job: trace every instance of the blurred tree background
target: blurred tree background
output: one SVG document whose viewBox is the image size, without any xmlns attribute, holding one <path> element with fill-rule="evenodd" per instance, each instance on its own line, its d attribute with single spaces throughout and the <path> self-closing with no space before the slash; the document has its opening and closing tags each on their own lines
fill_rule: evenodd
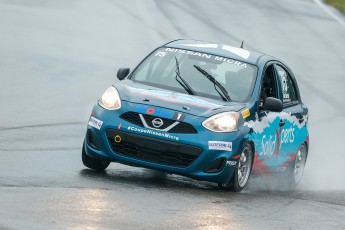
<svg viewBox="0 0 345 230">
<path fill-rule="evenodd" d="M 342 12 L 345 13 L 345 0 L 325 0 L 325 3 L 327 3 L 333 6 L 338 9 Z"/>
</svg>

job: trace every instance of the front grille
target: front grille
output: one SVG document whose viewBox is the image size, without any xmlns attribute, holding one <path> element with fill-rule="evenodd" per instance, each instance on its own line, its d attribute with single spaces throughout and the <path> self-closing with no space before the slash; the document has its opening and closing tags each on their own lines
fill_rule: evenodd
<svg viewBox="0 0 345 230">
<path fill-rule="evenodd" d="M 198 133 L 196 129 L 191 125 L 187 123 L 179 123 L 178 125 L 174 127 L 170 130 L 167 132 L 174 133 Z"/>
<path fill-rule="evenodd" d="M 123 114 L 119 117 L 129 122 L 143 127 L 143 125 L 140 118 L 138 113 L 134 112 L 127 112 Z"/>
<path fill-rule="evenodd" d="M 178 124 L 171 129 L 166 132 L 173 133 L 198 133 L 196 129 L 190 124 L 185 122 L 179 122 L 179 124 Z M 146 123 L 150 128 L 154 128 L 156 129 L 152 124 L 152 120 L 156 118 L 161 118 L 164 124 L 158 129 L 164 129 L 168 127 L 176 122 L 175 120 L 163 118 L 145 114 L 141 114 L 144 119 Z M 123 114 L 119 117 L 131 123 L 139 126 L 144 127 L 144 125 L 141 120 L 139 113 L 133 112 L 127 112 Z"/>
<path fill-rule="evenodd" d="M 167 141 L 134 134 L 129 133 L 116 130 L 108 129 L 106 132 L 108 140 L 113 151 L 118 154 L 128 157 L 150 162 L 166 165 L 180 167 L 186 167 L 193 163 L 199 156 L 203 150 L 200 148 L 195 146 L 187 145 L 175 142 Z M 121 137 L 121 141 L 117 143 L 114 139 L 117 135 Z"/>
<path fill-rule="evenodd" d="M 175 120 L 168 119 L 160 117 L 152 116 L 153 115 L 142 114 L 143 118 L 144 118 L 147 125 L 152 128 L 156 128 L 152 125 L 152 120 L 155 120 L 153 119 L 158 118 L 162 120 L 163 121 L 163 125 L 160 127 L 158 128 L 160 129 L 164 129 L 168 127 L 176 122 Z"/>
</svg>

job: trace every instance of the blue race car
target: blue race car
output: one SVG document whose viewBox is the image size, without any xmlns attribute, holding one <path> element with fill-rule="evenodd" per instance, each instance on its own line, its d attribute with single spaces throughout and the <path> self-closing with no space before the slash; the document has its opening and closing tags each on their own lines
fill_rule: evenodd
<svg viewBox="0 0 345 230">
<path fill-rule="evenodd" d="M 107 89 L 95 105 L 91 114 L 82 151 L 82 161 L 86 167 L 97 170 L 105 170 L 111 162 L 115 162 L 152 169 L 217 183 L 221 186 L 239 192 L 245 187 L 251 174 L 271 175 L 277 173 L 283 173 L 287 176 L 286 183 L 294 187 L 298 184 L 302 176 L 307 157 L 309 145 L 309 137 L 307 125 L 308 117 L 308 109 L 302 102 L 297 83 L 291 70 L 281 61 L 271 56 L 226 45 L 193 40 L 175 40 L 155 49 L 131 72 L 127 67 L 118 70 L 117 76 L 120 81 Z"/>
</svg>

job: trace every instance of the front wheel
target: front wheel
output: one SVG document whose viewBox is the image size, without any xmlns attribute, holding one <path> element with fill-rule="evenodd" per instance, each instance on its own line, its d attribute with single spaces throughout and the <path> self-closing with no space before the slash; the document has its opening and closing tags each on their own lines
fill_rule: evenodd
<svg viewBox="0 0 345 230">
<path fill-rule="evenodd" d="M 111 161 L 107 161 L 99 159 L 94 158 L 87 155 L 85 149 L 85 142 L 84 142 L 82 150 L 82 161 L 85 166 L 91 169 L 93 169 L 99 171 L 103 171 L 109 166 L 110 162 Z"/>
<path fill-rule="evenodd" d="M 245 143 L 241 152 L 240 157 L 240 158 L 237 162 L 235 171 L 230 181 L 226 184 L 220 184 L 220 186 L 228 189 L 235 192 L 240 192 L 243 190 L 247 183 L 249 179 L 251 172 L 253 160 L 253 151 L 252 147 L 249 143 Z"/>
</svg>

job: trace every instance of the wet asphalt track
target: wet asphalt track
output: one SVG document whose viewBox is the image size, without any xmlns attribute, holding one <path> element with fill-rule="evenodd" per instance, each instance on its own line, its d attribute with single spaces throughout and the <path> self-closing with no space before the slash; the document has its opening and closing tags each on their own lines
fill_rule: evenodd
<svg viewBox="0 0 345 230">
<path fill-rule="evenodd" d="M 345 179 L 344 170 L 345 152 L 342 146 L 342 134 L 345 129 L 345 27 L 313 1 L 304 0 L 248 1 L 195 0 L 157 1 L 150 0 L 112 1 L 86 1 L 0 0 L 0 218 L 0 229 L 345 229 Z M 293 192 L 285 192 L 273 183 L 254 179 L 243 193 L 235 194 L 219 190 L 216 185 L 143 169 L 112 164 L 104 174 L 85 169 L 80 160 L 80 151 L 88 117 L 94 103 L 105 89 L 115 81 L 115 73 L 118 67 L 133 67 L 149 51 L 159 45 L 175 38 L 194 38 L 236 45 L 243 39 L 247 48 L 254 49 L 279 57 L 287 62 L 296 74 L 304 102 L 309 106 L 310 114 L 311 149 L 304 177 L 298 189 Z"/>
</svg>

